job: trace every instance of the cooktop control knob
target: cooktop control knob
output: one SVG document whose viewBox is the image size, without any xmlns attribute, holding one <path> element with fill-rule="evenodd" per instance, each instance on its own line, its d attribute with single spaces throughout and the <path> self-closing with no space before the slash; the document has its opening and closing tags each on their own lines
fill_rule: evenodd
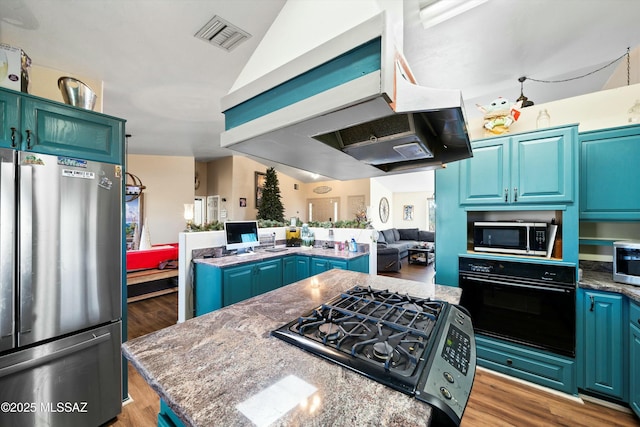
<svg viewBox="0 0 640 427">
<path fill-rule="evenodd" d="M 446 380 L 450 383 L 454 383 L 454 377 L 448 372 L 444 372 L 443 375 Z"/>
<path fill-rule="evenodd" d="M 449 390 L 444 387 L 440 387 L 440 391 L 442 395 L 443 396 L 448 400 L 452 399 L 452 396 Z"/>
</svg>

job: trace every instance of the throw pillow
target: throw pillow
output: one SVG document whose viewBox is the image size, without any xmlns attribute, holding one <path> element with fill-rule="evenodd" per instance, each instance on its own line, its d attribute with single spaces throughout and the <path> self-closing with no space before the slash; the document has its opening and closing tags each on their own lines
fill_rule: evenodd
<svg viewBox="0 0 640 427">
<path fill-rule="evenodd" d="M 386 243 L 386 241 L 384 233 L 381 231 L 378 232 L 377 242 L 380 243 Z"/>
<path fill-rule="evenodd" d="M 388 243 L 392 243 L 399 239 L 397 239 L 395 238 L 393 229 L 389 229 L 387 230 L 383 230 L 382 233 L 384 236 L 385 241 Z"/>
<path fill-rule="evenodd" d="M 399 241 L 400 239 L 401 241 L 400 236 L 398 229 L 394 228 L 392 230 L 394 234 L 394 241 Z"/>
<path fill-rule="evenodd" d="M 419 232 L 418 234 L 419 229 L 417 228 L 411 228 L 407 229 L 400 229 L 398 230 L 400 238 L 399 240 L 403 240 L 418 241 L 419 239 Z"/>
<path fill-rule="evenodd" d="M 424 231 L 420 230 L 419 233 L 418 240 L 424 242 L 434 242 L 435 240 L 435 232 L 431 231 Z"/>
</svg>

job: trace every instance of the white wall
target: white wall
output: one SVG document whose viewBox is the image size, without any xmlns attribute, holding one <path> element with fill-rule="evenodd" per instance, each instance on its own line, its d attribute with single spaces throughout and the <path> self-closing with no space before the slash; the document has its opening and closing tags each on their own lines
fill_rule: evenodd
<svg viewBox="0 0 640 427">
<path fill-rule="evenodd" d="M 418 228 L 421 230 L 428 230 L 428 222 L 427 199 L 431 193 L 423 192 L 404 192 L 402 193 L 394 193 L 394 197 L 392 207 L 394 214 L 394 220 L 393 224 L 395 228 Z M 413 206 L 413 220 L 404 220 L 404 207 L 409 205 Z"/>
<path fill-rule="evenodd" d="M 388 229 L 393 227 L 394 215 L 392 207 L 393 205 L 394 195 L 393 191 L 383 184 L 379 178 L 371 178 L 370 189 L 370 203 L 369 214 L 373 228 L 380 230 Z M 379 204 L 382 197 L 386 197 L 389 202 L 390 211 L 389 212 L 389 218 L 386 223 L 382 223 L 379 214 Z"/>
<path fill-rule="evenodd" d="M 288 1 L 284 6 L 239 75 L 230 91 L 230 93 L 272 71 L 372 17 L 379 13 L 382 9 L 376 0 L 347 1 L 339 0 L 324 0 L 322 1 Z M 402 7 L 402 2 L 396 2 L 395 8 Z M 402 16 L 402 8 L 397 15 Z M 388 0 L 385 6 L 390 7 Z M 296 38 L 290 35 L 297 34 Z M 304 17 L 309 19 L 300 19 Z"/>
<path fill-rule="evenodd" d="M 596 92 L 589 94 L 533 106 L 521 109 L 521 118 L 510 127 L 510 133 L 518 133 L 536 130 L 536 119 L 540 110 L 547 109 L 551 119 L 551 126 L 558 126 L 579 123 L 579 132 L 628 125 L 628 111 L 640 97 L 640 83 L 613 89 Z M 468 132 L 472 140 L 484 138 L 483 121 L 481 117 L 469 120 Z"/>
<path fill-rule="evenodd" d="M 134 155 L 130 154 L 127 158 L 127 171 L 139 177 L 146 188 L 144 192 L 144 207 L 145 225 L 147 226 L 152 244 L 173 243 L 178 242 L 178 234 L 184 230 L 186 225 L 184 218 L 184 204 L 194 202 L 194 181 L 195 163 L 193 157 Z"/>
</svg>

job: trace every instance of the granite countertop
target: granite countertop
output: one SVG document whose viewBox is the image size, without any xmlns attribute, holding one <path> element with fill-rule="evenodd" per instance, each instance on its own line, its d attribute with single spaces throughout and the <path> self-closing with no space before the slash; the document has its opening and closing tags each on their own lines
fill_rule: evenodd
<svg viewBox="0 0 640 427">
<path fill-rule="evenodd" d="M 199 426 L 225 425 L 244 426 L 255 425 L 236 406 L 242 402 L 246 411 L 250 410 L 252 396 L 260 402 L 252 409 L 262 412 L 261 420 L 275 420 L 271 426 L 299 425 L 318 426 L 388 425 L 421 426 L 430 425 L 431 406 L 331 362 L 324 360 L 270 335 L 272 331 L 355 285 L 397 291 L 420 297 L 431 297 L 453 303 L 459 302 L 461 290 L 457 288 L 335 269 L 133 340 L 123 343 L 123 354 L 174 412 L 188 425 Z M 279 395 L 283 390 L 290 390 L 291 383 L 298 384 L 294 389 L 301 390 L 291 405 L 285 405 L 287 393 Z M 318 389 L 313 394 L 305 392 L 301 384 Z M 301 403 L 301 396 L 309 397 Z"/>
<path fill-rule="evenodd" d="M 640 287 L 632 285 L 620 283 L 613 281 L 612 271 L 603 271 L 583 269 L 582 279 L 579 282 L 578 286 L 582 288 L 618 293 L 626 296 L 636 303 L 640 304 Z"/>
<path fill-rule="evenodd" d="M 335 249 L 312 248 L 294 247 L 283 247 L 285 250 L 278 252 L 269 252 L 262 249 L 257 249 L 253 254 L 241 256 L 233 255 L 216 258 L 204 258 L 194 259 L 193 262 L 207 264 L 220 268 L 229 266 L 255 262 L 290 255 L 303 255 L 311 257 L 315 256 L 345 260 L 355 259 L 369 254 L 369 252 L 359 252 L 339 251 Z"/>
</svg>

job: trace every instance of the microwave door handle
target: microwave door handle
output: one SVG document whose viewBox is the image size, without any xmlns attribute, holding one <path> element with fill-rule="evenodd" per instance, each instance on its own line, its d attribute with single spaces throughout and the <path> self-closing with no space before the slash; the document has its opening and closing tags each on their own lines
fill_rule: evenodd
<svg viewBox="0 0 640 427">
<path fill-rule="evenodd" d="M 565 293 L 567 289 L 551 287 L 541 285 L 537 284 L 530 284 L 520 283 L 506 282 L 493 279 L 487 279 L 475 277 L 471 278 L 468 279 L 478 282 L 488 283 L 496 285 L 500 285 L 510 287 L 515 287 L 532 289 L 541 290 L 546 290 Z"/>
</svg>

